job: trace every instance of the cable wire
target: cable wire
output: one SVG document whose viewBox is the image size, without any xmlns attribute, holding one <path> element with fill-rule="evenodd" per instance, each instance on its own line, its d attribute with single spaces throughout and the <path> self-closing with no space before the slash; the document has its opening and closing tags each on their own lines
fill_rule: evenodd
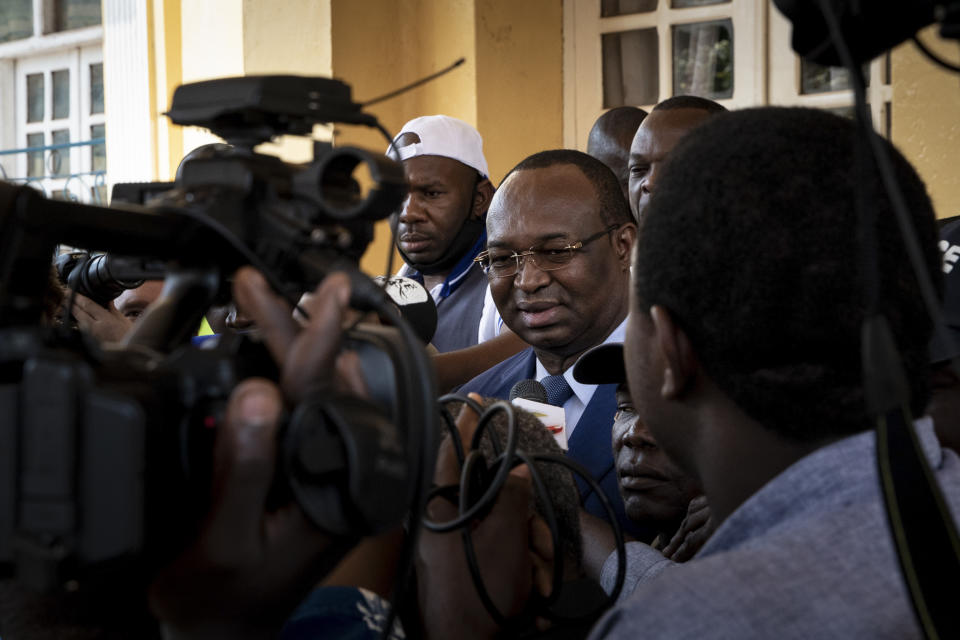
<svg viewBox="0 0 960 640">
<path fill-rule="evenodd" d="M 960 65 L 955 64 L 940 57 L 925 45 L 916 34 L 911 37 L 912 43 L 932 62 L 945 69 L 956 73 L 960 73 Z"/>
<path fill-rule="evenodd" d="M 549 493 L 536 470 L 534 462 L 560 464 L 584 479 L 597 496 L 609 520 L 614 534 L 617 557 L 617 572 L 613 590 L 597 609 L 581 616 L 570 616 L 548 608 L 559 597 L 562 586 L 562 553 L 555 553 L 553 582 L 550 595 L 545 597 L 534 596 L 533 608 L 541 615 L 557 622 L 568 623 L 586 622 L 596 618 L 616 601 L 622 590 L 626 574 L 625 540 L 613 507 L 602 488 L 585 467 L 563 455 L 543 453 L 531 454 L 515 448 L 516 425 L 515 410 L 511 404 L 500 401 L 490 406 L 480 416 L 472 442 L 472 450 L 461 464 L 461 476 L 459 485 L 436 487 L 430 491 L 430 497 L 454 498 L 458 489 L 458 517 L 445 523 L 431 522 L 425 516 L 423 524 L 429 530 L 440 533 L 461 529 L 465 556 L 478 596 L 489 614 L 502 629 L 510 630 L 512 624 L 497 608 L 484 585 L 469 530 L 474 519 L 481 518 L 493 505 L 504 482 L 497 483 L 498 476 L 506 477 L 511 469 L 520 464 L 526 464 L 530 469 L 534 492 L 544 508 L 543 516 L 550 528 L 554 549 L 560 549 L 559 530 Z M 470 483 L 473 477 L 473 468 L 483 460 L 476 449 L 492 416 L 499 411 L 507 412 L 507 450 L 496 458 L 493 465 L 497 467 L 494 479 L 483 494 L 473 505 L 469 505 Z M 470 400 L 456 394 L 449 394 L 440 399 L 445 402 Z M 459 441 L 459 433 L 453 431 L 451 437 Z M 495 442 L 499 439 L 491 433 L 491 440 Z"/>
<path fill-rule="evenodd" d="M 465 63 L 467 58 L 461 57 L 449 66 L 445 68 L 398 89 L 366 101 L 359 104 L 362 107 L 367 107 L 390 99 L 422 85 L 451 71 Z"/>
<path fill-rule="evenodd" d="M 894 408 L 870 407 L 871 413 L 879 412 L 876 434 L 877 444 L 877 463 L 885 509 L 894 536 L 897 555 L 913 609 L 923 633 L 928 638 L 940 638 L 940 631 L 955 630 L 958 620 L 950 604 L 935 598 L 942 592 L 938 584 L 923 584 L 915 568 L 913 554 L 919 551 L 911 544 L 897 502 L 903 497 L 899 494 L 909 489 L 911 502 L 925 503 L 911 518 L 916 524 L 918 515 L 928 517 L 930 522 L 923 524 L 940 532 L 939 550 L 946 548 L 947 557 L 938 559 L 935 570 L 930 558 L 922 558 L 925 574 L 930 582 L 948 580 L 956 576 L 960 546 L 954 523 L 943 503 L 937 483 L 928 465 L 909 416 L 909 396 L 884 399 L 891 404 L 900 403 L 900 413 Z M 858 125 L 870 146 L 885 189 L 890 200 L 924 302 L 937 330 L 949 345 L 954 344 L 942 321 L 942 310 L 925 265 L 922 253 L 903 193 L 897 181 L 888 151 L 870 124 L 863 79 L 844 39 L 839 19 L 832 9 L 829 0 L 819 0 L 820 9 L 842 61 L 853 79 Z M 879 330 L 887 326 L 875 307 L 864 321 L 864 363 L 874 358 L 879 364 L 893 365 L 893 371 L 883 370 L 871 371 L 864 367 L 864 387 L 868 395 L 877 382 L 892 382 L 905 396 L 904 383 L 895 379 L 903 374 L 892 336 L 882 331 L 868 344 L 869 329 L 879 321 Z M 879 280 L 879 248 L 875 241 L 869 247 L 864 239 L 862 246 L 865 265 L 876 261 L 874 277 Z M 862 225 L 875 219 L 875 214 L 859 213 Z M 899 483 L 894 481 L 893 461 L 900 467 Z M 890 429 L 887 424 L 887 415 L 899 418 Z M 857 198 L 858 209 L 864 209 L 864 199 Z M 892 440 L 898 444 L 895 450 L 887 446 Z M 858 154 L 858 162 L 865 162 L 864 154 Z M 920 470 L 919 476 L 903 469 Z M 930 540 L 926 540 L 926 551 L 931 552 Z M 910 486 L 899 486 L 908 481 Z"/>
<path fill-rule="evenodd" d="M 850 71 L 853 81 L 857 122 L 870 144 L 871 151 L 881 177 L 881 181 L 890 199 L 893 211 L 904 242 L 905 248 L 916 278 L 922 299 L 940 337 L 948 345 L 953 345 L 953 340 L 946 328 L 938 295 L 927 272 L 922 250 L 910 217 L 909 209 L 902 191 L 896 179 L 893 165 L 882 139 L 871 126 L 862 76 L 858 83 L 857 65 L 844 41 L 838 20 L 830 7 L 829 0 L 818 0 L 844 65 Z"/>
<path fill-rule="evenodd" d="M 482 512 L 492 506 L 511 469 L 507 463 L 499 467 L 486 491 L 476 503 L 465 512 L 461 512 L 458 517 L 446 522 L 439 523 L 424 517 L 423 524 L 428 530 L 437 533 L 443 533 L 453 531 L 467 525 Z M 485 428 L 497 411 L 504 411 L 507 415 L 507 441 L 505 455 L 508 460 L 512 460 L 515 455 L 517 438 L 516 417 L 512 406 L 503 401 L 498 401 L 487 408 L 478 421 L 477 430 L 474 435 L 473 443 L 477 444 Z M 465 465 L 461 475 L 461 487 L 463 486 Z"/>
</svg>

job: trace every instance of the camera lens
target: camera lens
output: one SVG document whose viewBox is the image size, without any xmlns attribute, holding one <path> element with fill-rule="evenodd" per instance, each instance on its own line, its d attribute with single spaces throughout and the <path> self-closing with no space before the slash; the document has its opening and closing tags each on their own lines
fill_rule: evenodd
<svg viewBox="0 0 960 640">
<path fill-rule="evenodd" d="M 320 198 L 326 213 L 340 220 L 355 219 L 376 220 L 385 218 L 400 206 L 406 194 L 406 185 L 401 165 L 383 156 L 352 147 L 343 147 L 331 151 L 321 162 L 317 178 Z"/>
<path fill-rule="evenodd" d="M 75 252 L 59 256 L 56 261 L 56 267 L 59 279 L 78 293 L 92 299 L 104 308 L 125 290 L 135 288 L 142 284 L 144 280 L 127 280 L 116 277 L 111 271 L 111 260 L 108 254 L 91 255 L 85 252 Z"/>
</svg>

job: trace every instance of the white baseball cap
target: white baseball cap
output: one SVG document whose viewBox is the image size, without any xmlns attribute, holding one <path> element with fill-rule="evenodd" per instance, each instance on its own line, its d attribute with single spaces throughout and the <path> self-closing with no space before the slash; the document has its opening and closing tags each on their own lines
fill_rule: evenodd
<svg viewBox="0 0 960 640">
<path fill-rule="evenodd" d="M 408 121 L 394 139 L 395 143 L 403 135 L 407 133 L 417 134 L 420 141 L 397 148 L 397 152 L 392 154 L 392 147 L 387 149 L 386 154 L 401 161 L 421 155 L 433 155 L 451 158 L 477 170 L 484 178 L 489 177 L 488 166 L 482 151 L 482 138 L 476 128 L 461 120 L 443 115 L 432 115 L 419 117 Z"/>
</svg>

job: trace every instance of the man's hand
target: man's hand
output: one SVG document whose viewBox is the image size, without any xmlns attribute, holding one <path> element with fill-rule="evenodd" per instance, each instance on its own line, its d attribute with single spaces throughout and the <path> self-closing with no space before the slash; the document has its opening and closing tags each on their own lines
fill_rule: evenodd
<svg viewBox="0 0 960 640">
<path fill-rule="evenodd" d="M 711 516 L 711 512 L 705 496 L 701 495 L 693 499 L 688 506 L 688 512 L 677 532 L 662 551 L 665 557 L 676 562 L 685 562 L 694 556 L 710 537 L 716 528 L 716 524 Z"/>
<path fill-rule="evenodd" d="M 273 482 L 278 444 L 277 438 L 285 397 L 294 403 L 313 391 L 343 386 L 351 391 L 362 387 L 362 380 L 348 378 L 344 383 L 335 372 L 342 324 L 350 295 L 348 278 L 335 274 L 321 284 L 306 327 L 301 330 L 292 320 L 289 305 L 272 293 L 261 275 L 251 269 L 241 269 L 236 275 L 234 296 L 260 327 L 268 346 L 281 367 L 282 387 L 262 379 L 250 379 L 240 384 L 231 395 L 224 422 L 217 431 L 214 450 L 212 504 L 197 538 L 185 552 L 160 573 L 150 589 L 151 607 L 164 624 L 167 638 L 248 638 L 275 637 L 286 618 L 310 588 L 336 564 L 349 547 L 333 540 L 310 523 L 297 504 L 291 503 L 274 510 L 267 509 L 267 496 Z M 342 366 L 349 375 L 357 375 L 347 358 Z"/>
<path fill-rule="evenodd" d="M 262 276 L 252 268 L 246 267 L 237 271 L 234 284 L 234 301 L 244 313 L 253 319 L 274 359 L 281 368 L 281 386 L 287 399 L 294 404 L 310 393 L 331 389 L 356 395 L 367 395 L 366 385 L 363 379 L 356 354 L 352 352 L 339 353 L 342 329 L 354 315 L 348 305 L 350 296 L 349 278 L 344 274 L 335 273 L 324 280 L 312 295 L 301 301 L 301 307 L 309 313 L 309 320 L 295 321 L 290 305 L 272 291 Z"/>
<path fill-rule="evenodd" d="M 81 330 L 90 334 L 100 342 L 119 342 L 132 327 L 133 322 L 121 314 L 111 302 L 108 308 L 104 308 L 91 299 L 77 292 L 72 310 L 72 314 Z M 68 290 L 66 296 L 70 296 L 72 292 Z"/>
<path fill-rule="evenodd" d="M 190 548 L 160 573 L 150 588 L 151 608 L 164 624 L 168 638 L 205 638 L 216 637 L 249 638 L 274 637 L 290 612 L 320 574 L 337 560 L 327 556 L 332 541 L 309 523 L 297 505 L 290 504 L 271 512 L 266 511 L 267 495 L 273 479 L 277 445 L 277 432 L 283 405 L 280 389 L 264 379 L 251 379 L 241 383 L 230 397 L 224 424 L 218 429 L 214 452 L 212 504 L 198 537 Z"/>
<path fill-rule="evenodd" d="M 527 603 L 537 580 L 542 591 L 549 592 L 553 548 L 549 531 L 542 519 L 531 513 L 532 489 L 529 471 L 524 465 L 511 471 L 490 512 L 482 520 L 469 525 L 478 565 L 487 591 L 500 612 L 507 617 L 519 614 Z M 429 638 L 453 637 L 486 638 L 497 636 L 498 628 L 480 601 L 466 561 L 462 538 L 459 532 L 436 534 L 423 530 L 418 548 L 417 569 L 421 614 Z M 435 474 L 436 485 L 459 483 L 459 468 L 450 438 L 446 438 L 442 444 Z M 456 424 L 465 446 L 469 446 L 477 425 L 477 415 L 465 404 Z M 456 507 L 439 497 L 428 505 L 429 517 L 435 521 L 447 521 L 457 516 Z"/>
</svg>

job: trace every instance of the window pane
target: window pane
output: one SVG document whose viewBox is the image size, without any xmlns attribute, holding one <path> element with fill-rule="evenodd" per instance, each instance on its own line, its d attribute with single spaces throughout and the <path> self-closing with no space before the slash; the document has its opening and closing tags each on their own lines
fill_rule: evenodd
<svg viewBox="0 0 960 640">
<path fill-rule="evenodd" d="M 92 171 L 106 171 L 106 160 L 105 143 L 98 143 L 91 146 L 91 167 Z M 91 139 L 105 138 L 105 125 L 101 124 L 99 125 L 94 125 L 90 127 L 90 133 Z"/>
<path fill-rule="evenodd" d="M 55 9 L 55 30 L 60 31 L 101 24 L 101 0 L 56 0 Z"/>
<path fill-rule="evenodd" d="M 657 4 L 657 0 L 602 0 L 601 7 L 601 17 L 607 17 L 630 14 L 650 12 L 656 10 Z"/>
<path fill-rule="evenodd" d="M 824 108 L 823 110 L 851 120 L 856 120 L 856 109 L 855 105 L 846 105 L 848 106 Z M 890 115 L 891 103 L 886 101 L 884 113 L 885 121 L 883 125 L 884 128 L 882 134 L 889 139 L 890 135 Z M 869 103 L 867 103 L 867 113 L 872 123 L 873 114 Z"/>
<path fill-rule="evenodd" d="M 104 96 L 103 73 L 103 67 L 102 63 L 90 64 L 90 114 L 99 114 L 104 113 Z"/>
<path fill-rule="evenodd" d="M 43 151 L 32 151 L 27 153 L 27 177 L 39 177 L 44 175 L 43 160 Z M 44 133 L 27 134 L 27 147 L 40 147 L 44 146 Z"/>
<path fill-rule="evenodd" d="M 842 67 L 829 67 L 801 59 L 801 93 L 808 94 L 848 90 L 852 88 L 850 75 L 848 70 Z M 864 64 L 862 70 L 866 86 L 869 86 L 870 77 L 869 64 Z"/>
<path fill-rule="evenodd" d="M 671 0 L 671 8 L 684 8 L 708 5 L 729 3 L 732 0 Z"/>
<path fill-rule="evenodd" d="M 45 106 L 44 95 L 44 75 L 41 73 L 27 75 L 26 79 L 27 87 L 27 122 L 42 122 L 44 119 Z"/>
<path fill-rule="evenodd" d="M 70 114 L 70 85 L 69 70 L 65 69 L 52 72 L 53 93 L 53 119 L 59 119 L 68 118 Z"/>
<path fill-rule="evenodd" d="M 824 110 L 839 116 L 853 120 L 856 118 L 856 111 L 853 105 L 848 106 L 829 108 L 824 109 Z"/>
<path fill-rule="evenodd" d="M 49 167 L 51 175 L 58 176 L 70 175 L 70 147 L 59 149 L 51 149 L 50 154 Z M 63 129 L 52 132 L 52 145 L 66 144 L 70 142 L 70 135 L 69 130 Z"/>
<path fill-rule="evenodd" d="M 33 13 L 32 0 L 1 0 L 0 5 L 0 43 L 31 37 L 33 33 Z"/>
<path fill-rule="evenodd" d="M 603 108 L 609 108 L 626 105 L 644 105 L 656 103 L 659 95 L 658 60 L 658 39 L 656 27 L 602 35 L 603 71 Z"/>
<path fill-rule="evenodd" d="M 733 94 L 734 85 L 733 70 L 733 29 L 732 20 L 726 19 L 707 22 L 677 25 L 672 28 L 673 40 L 673 95 L 694 95 L 714 99 L 730 98 Z"/>
<path fill-rule="evenodd" d="M 93 203 L 107 205 L 107 194 L 105 174 L 106 168 L 106 154 L 105 143 L 98 143 L 91 146 L 91 171 L 100 173 L 91 177 L 90 182 L 92 185 L 90 189 L 90 196 Z M 90 133 L 91 139 L 101 139 L 105 138 L 105 126 L 104 124 L 90 126 Z"/>
</svg>

